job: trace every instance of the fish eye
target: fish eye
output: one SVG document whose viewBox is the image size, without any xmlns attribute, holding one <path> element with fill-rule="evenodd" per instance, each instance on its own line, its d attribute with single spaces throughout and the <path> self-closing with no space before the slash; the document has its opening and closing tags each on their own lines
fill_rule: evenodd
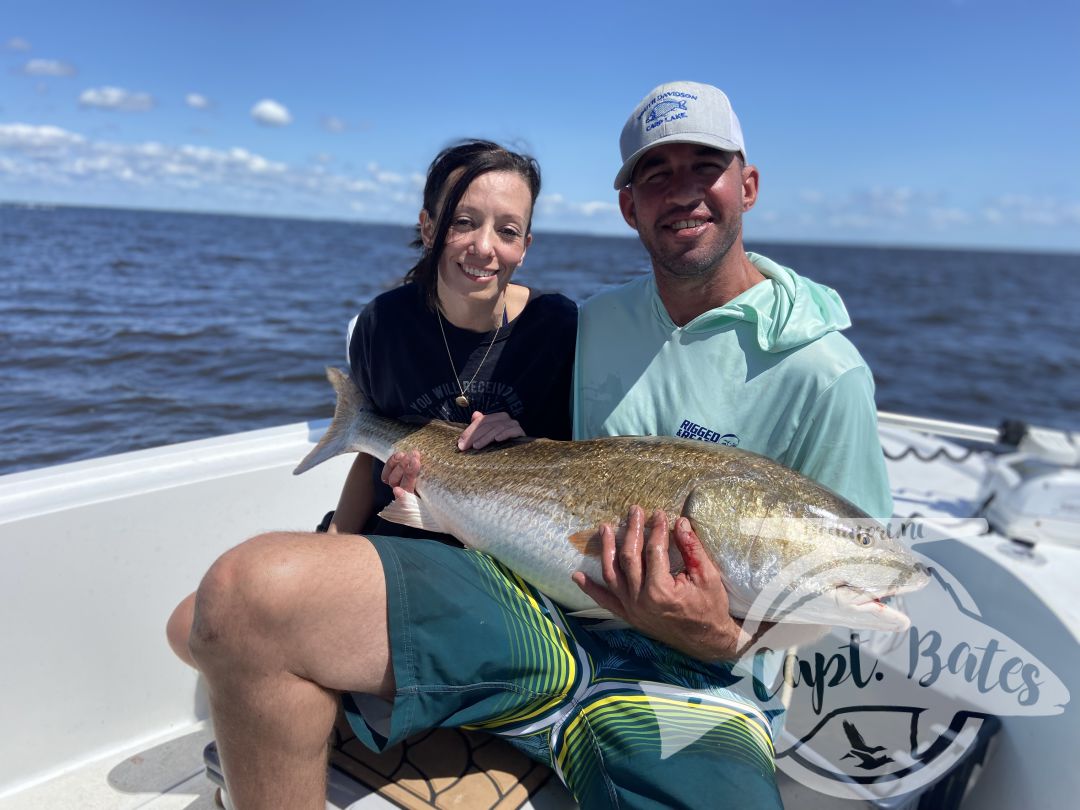
<svg viewBox="0 0 1080 810">
<path fill-rule="evenodd" d="M 857 539 L 860 544 L 865 547 L 870 547 L 873 543 L 873 539 L 869 532 L 863 531 L 859 531 L 857 535 Z"/>
</svg>

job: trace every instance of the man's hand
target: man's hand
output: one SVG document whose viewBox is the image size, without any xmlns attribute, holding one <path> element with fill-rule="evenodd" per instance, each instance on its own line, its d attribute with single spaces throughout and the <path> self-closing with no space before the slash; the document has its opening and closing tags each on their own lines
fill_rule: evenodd
<svg viewBox="0 0 1080 810">
<path fill-rule="evenodd" d="M 707 661 L 738 658 L 741 626 L 729 613 L 728 600 L 720 571 L 708 556 L 685 516 L 676 520 L 673 534 L 676 546 L 684 561 L 685 570 L 671 575 L 668 552 L 670 541 L 668 518 L 661 510 L 653 514 L 646 539 L 644 511 L 637 505 L 630 508 L 625 536 L 617 548 L 613 528 L 606 524 L 601 527 L 601 562 L 605 586 L 590 581 L 581 571 L 573 574 L 575 583 L 600 606 L 621 617 L 636 629 L 693 657 Z"/>
<path fill-rule="evenodd" d="M 517 421 L 511 418 L 509 414 L 505 412 L 486 414 L 477 411 L 472 413 L 470 425 L 465 429 L 459 438 L 457 445 L 459 450 L 464 451 L 471 449 L 479 450 L 492 443 L 525 436 L 523 429 Z"/>
</svg>

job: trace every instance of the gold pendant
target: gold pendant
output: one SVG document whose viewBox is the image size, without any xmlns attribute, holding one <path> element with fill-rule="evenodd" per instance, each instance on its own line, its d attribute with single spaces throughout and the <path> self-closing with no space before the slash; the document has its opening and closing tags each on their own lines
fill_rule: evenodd
<svg viewBox="0 0 1080 810">
<path fill-rule="evenodd" d="M 470 403 L 467 397 L 463 394 L 455 398 L 455 401 L 457 405 L 463 408 L 468 408 Z"/>
</svg>

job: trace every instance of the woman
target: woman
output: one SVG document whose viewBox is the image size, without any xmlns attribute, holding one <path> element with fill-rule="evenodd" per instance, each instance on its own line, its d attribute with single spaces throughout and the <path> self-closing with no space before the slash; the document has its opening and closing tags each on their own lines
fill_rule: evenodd
<svg viewBox="0 0 1080 810">
<path fill-rule="evenodd" d="M 415 245 L 421 248 L 420 260 L 406 275 L 404 285 L 374 298 L 349 326 L 348 357 L 353 379 L 377 412 L 394 417 L 420 416 L 470 423 L 458 444 L 462 450 L 522 435 L 560 439 L 570 439 L 570 387 L 576 331 L 576 305 L 562 295 L 537 292 L 510 282 L 531 244 L 531 217 L 540 188 L 540 169 L 533 158 L 509 151 L 490 141 L 470 140 L 444 149 L 429 166 Z M 377 514 L 392 498 L 392 490 L 382 479 L 382 464 L 361 453 L 353 463 L 328 531 L 426 537 L 415 530 L 378 519 Z M 166 631 L 174 653 L 194 667 L 187 645 L 195 601 L 192 594 L 175 609 Z M 419 466 L 419 458 L 394 458 L 392 484 Z"/>
<path fill-rule="evenodd" d="M 576 326 L 576 306 L 562 295 L 538 293 L 510 281 L 531 243 L 531 213 L 541 185 L 537 162 L 487 141 L 468 141 L 443 150 L 429 166 L 416 244 L 423 252 L 401 287 L 375 298 L 349 327 L 348 356 L 353 379 L 378 412 L 394 417 L 422 416 L 470 424 L 459 443 L 461 450 L 522 435 L 570 439 L 570 386 Z M 407 536 L 431 536 L 376 517 L 394 496 L 383 478 L 383 464 L 359 454 L 348 477 L 330 531 Z M 396 484 L 407 466 L 387 480 Z"/>
</svg>

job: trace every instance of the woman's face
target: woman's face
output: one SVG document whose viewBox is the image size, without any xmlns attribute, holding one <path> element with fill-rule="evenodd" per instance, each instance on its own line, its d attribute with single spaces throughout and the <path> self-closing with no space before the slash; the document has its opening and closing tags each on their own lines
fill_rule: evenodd
<svg viewBox="0 0 1080 810">
<path fill-rule="evenodd" d="M 440 301 L 447 305 L 450 297 L 495 304 L 501 296 L 514 271 L 521 263 L 532 237 L 527 231 L 532 205 L 531 192 L 525 179 L 515 172 L 495 171 L 479 175 L 467 188 L 453 215 L 443 251 L 438 263 L 438 293 Z M 421 229 L 425 242 L 430 245 L 433 238 L 434 221 L 421 211 Z"/>
</svg>

